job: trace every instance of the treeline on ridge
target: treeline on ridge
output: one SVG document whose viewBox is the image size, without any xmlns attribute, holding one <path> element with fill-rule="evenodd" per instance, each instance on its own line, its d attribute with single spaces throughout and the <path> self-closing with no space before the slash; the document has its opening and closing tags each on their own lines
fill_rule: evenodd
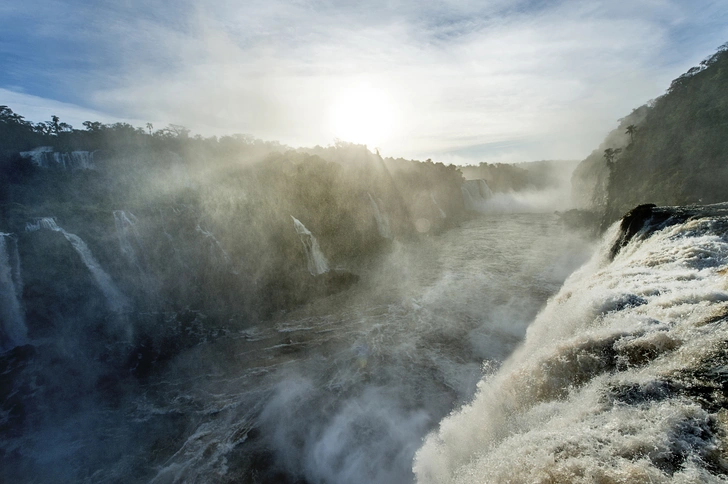
<svg viewBox="0 0 728 484">
<path fill-rule="evenodd" d="M 577 167 L 572 178 L 573 197 L 579 209 L 592 211 L 604 228 L 635 206 L 646 203 L 665 205 L 709 204 L 728 201 L 728 44 L 724 44 L 712 55 L 673 81 L 664 95 L 638 108 L 621 120 L 618 128 L 610 133 L 600 147 L 596 150 Z"/>
</svg>

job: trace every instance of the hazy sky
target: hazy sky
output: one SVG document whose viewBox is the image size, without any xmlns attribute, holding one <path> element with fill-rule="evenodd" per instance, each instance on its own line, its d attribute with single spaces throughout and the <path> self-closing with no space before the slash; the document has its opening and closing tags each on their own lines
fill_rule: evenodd
<svg viewBox="0 0 728 484">
<path fill-rule="evenodd" d="M 151 121 L 158 129 L 169 123 L 182 124 L 203 135 L 240 132 L 297 146 L 328 145 L 337 137 L 378 147 L 383 154 L 458 163 L 583 158 L 634 108 L 663 93 L 671 80 L 709 55 L 728 40 L 728 0 L 488 1 L 329 1 L 95 0 L 21 0 L 0 2 L 0 102 L 32 121 L 48 120 L 52 113 L 79 129 L 83 120 L 127 120 L 140 127 Z"/>
</svg>

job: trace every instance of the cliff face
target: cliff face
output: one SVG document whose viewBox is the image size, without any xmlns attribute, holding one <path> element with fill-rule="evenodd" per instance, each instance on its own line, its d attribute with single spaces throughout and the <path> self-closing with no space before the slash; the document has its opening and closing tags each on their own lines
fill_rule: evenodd
<svg viewBox="0 0 728 484">
<path fill-rule="evenodd" d="M 715 203 L 728 200 L 728 166 L 726 162 L 728 150 L 728 47 L 724 47 L 698 67 L 692 69 L 672 83 L 666 95 L 658 99 L 634 134 L 634 139 L 615 162 L 610 179 L 606 222 L 618 219 L 621 213 L 637 201 L 673 205 Z"/>
<path fill-rule="evenodd" d="M 571 178 L 571 190 L 572 200 L 576 209 L 599 212 L 603 214 L 606 209 L 608 196 L 609 170 L 603 152 L 608 149 L 617 150 L 622 150 L 630 144 L 630 135 L 626 132 L 626 128 L 631 125 L 638 126 L 642 124 L 649 110 L 646 105 L 636 109 L 629 115 L 619 121 L 618 127 L 609 133 L 598 149 L 595 150 L 575 168 Z"/>
<path fill-rule="evenodd" d="M 728 200 L 728 165 L 725 160 L 728 149 L 728 46 L 723 46 L 712 56 L 674 81 L 665 95 L 635 111 L 621 121 L 619 127 L 607 136 L 603 144 L 578 166 L 572 179 L 573 198 L 579 208 L 596 211 L 603 216 L 603 228 L 616 220 L 631 207 L 646 203 L 674 205 L 715 203 Z"/>
<path fill-rule="evenodd" d="M 3 245 L 0 255 L 0 283 L 10 303 L 2 314 L 2 350 L 44 337 L 71 345 L 97 359 L 111 340 L 117 352 L 104 358 L 118 362 L 140 349 L 147 366 L 193 342 L 184 332 L 205 340 L 221 328 L 244 328 L 279 311 L 346 288 L 357 281 L 356 273 L 391 246 L 393 238 L 401 241 L 443 231 L 465 216 L 461 191 L 462 177 L 458 169 L 440 164 L 381 158 L 362 146 L 345 144 L 303 152 L 245 140 L 157 139 L 137 131 L 125 142 L 103 142 L 94 150 L 60 151 L 51 145 L 24 152 L 4 151 L 0 163 L 0 223 Z M 95 347 L 83 346 L 84 332 L 99 331 L 109 339 Z M 74 146 L 83 149 L 83 135 Z M 186 329 L 181 319 L 195 325 Z"/>
</svg>

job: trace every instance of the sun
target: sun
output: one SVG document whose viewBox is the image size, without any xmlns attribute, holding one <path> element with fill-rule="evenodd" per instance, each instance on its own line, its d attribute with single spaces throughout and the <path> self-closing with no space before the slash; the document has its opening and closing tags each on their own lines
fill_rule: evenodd
<svg viewBox="0 0 728 484">
<path fill-rule="evenodd" d="M 395 126 L 395 110 L 389 97 L 384 90 L 369 86 L 356 86 L 341 91 L 334 97 L 329 114 L 330 130 L 336 138 L 346 141 L 375 147 L 392 137 Z"/>
</svg>

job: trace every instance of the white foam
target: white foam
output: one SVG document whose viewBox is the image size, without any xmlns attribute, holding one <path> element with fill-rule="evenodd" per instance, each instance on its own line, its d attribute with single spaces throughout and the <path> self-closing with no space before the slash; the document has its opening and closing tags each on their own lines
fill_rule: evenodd
<svg viewBox="0 0 728 484">
<path fill-rule="evenodd" d="M 329 271 L 329 264 L 326 258 L 320 248 L 317 239 L 313 235 L 299 220 L 292 216 L 291 217 L 293 220 L 295 229 L 305 249 L 307 258 L 307 267 L 309 272 L 313 275 L 319 275 Z"/>
<path fill-rule="evenodd" d="M 698 482 L 722 481 L 710 473 L 705 462 L 720 444 L 711 426 L 717 417 L 669 385 L 676 381 L 690 380 L 690 371 L 696 371 L 723 348 L 728 336 L 728 322 L 714 322 L 716 315 L 726 315 L 728 254 L 728 220 L 717 216 L 666 228 L 645 239 L 634 239 L 610 263 L 605 255 L 614 242 L 616 228 L 612 229 L 603 248 L 585 268 L 575 273 L 530 326 L 524 343 L 495 374 L 482 380 L 474 400 L 442 421 L 416 455 L 413 467 L 419 483 L 548 482 L 661 482 L 668 479 Z"/>
</svg>

